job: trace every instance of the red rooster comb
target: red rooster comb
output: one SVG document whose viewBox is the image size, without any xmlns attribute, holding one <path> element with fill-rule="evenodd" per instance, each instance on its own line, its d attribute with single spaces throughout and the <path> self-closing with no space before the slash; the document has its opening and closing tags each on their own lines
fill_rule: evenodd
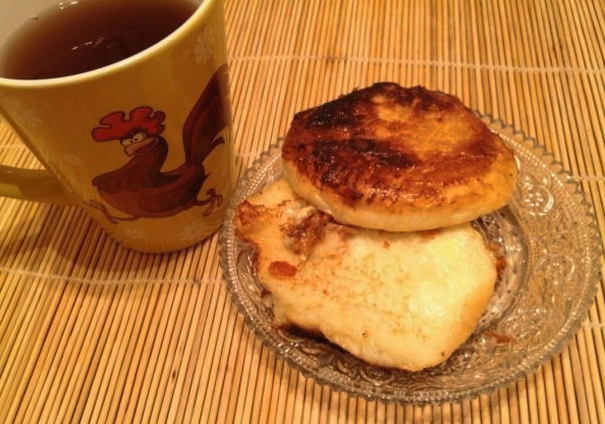
<svg viewBox="0 0 605 424">
<path fill-rule="evenodd" d="M 164 112 L 160 111 L 154 111 L 150 106 L 142 106 L 131 110 L 129 119 L 125 119 L 125 114 L 123 111 L 113 112 L 101 118 L 99 122 L 103 126 L 95 127 L 92 131 L 92 137 L 97 141 L 102 142 L 112 140 L 119 140 L 123 138 L 136 128 L 146 132 L 149 135 L 158 135 L 166 128 L 161 124 L 165 118 Z"/>
</svg>

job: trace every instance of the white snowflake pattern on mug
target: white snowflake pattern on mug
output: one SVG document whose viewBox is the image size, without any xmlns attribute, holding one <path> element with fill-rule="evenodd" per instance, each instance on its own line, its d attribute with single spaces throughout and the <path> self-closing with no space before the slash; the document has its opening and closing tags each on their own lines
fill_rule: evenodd
<svg viewBox="0 0 605 424">
<path fill-rule="evenodd" d="M 202 31 L 198 36 L 194 48 L 194 52 L 195 62 L 199 64 L 207 64 L 210 60 L 213 54 L 213 47 L 215 43 L 216 38 L 214 32 L 210 27 L 205 27 Z"/>
</svg>

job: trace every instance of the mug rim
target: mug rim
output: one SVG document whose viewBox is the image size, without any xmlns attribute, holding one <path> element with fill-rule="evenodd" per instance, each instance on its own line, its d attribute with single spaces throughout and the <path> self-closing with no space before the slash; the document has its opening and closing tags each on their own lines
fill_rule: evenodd
<svg viewBox="0 0 605 424">
<path fill-rule="evenodd" d="M 136 64 L 151 55 L 166 48 L 175 42 L 180 37 L 182 33 L 188 32 L 193 26 L 195 21 L 202 18 L 208 13 L 207 11 L 216 0 L 201 0 L 201 2 L 191 16 L 186 20 L 170 34 L 151 46 L 131 56 L 105 66 L 91 70 L 75 74 L 52 78 L 34 79 L 23 79 L 0 77 L 0 87 L 31 88 L 54 87 L 73 84 L 91 80 L 121 71 Z"/>
</svg>

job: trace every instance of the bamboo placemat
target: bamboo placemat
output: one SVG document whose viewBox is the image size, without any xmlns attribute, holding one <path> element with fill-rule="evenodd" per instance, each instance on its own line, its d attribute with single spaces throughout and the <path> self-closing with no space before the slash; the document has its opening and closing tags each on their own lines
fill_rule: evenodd
<svg viewBox="0 0 605 424">
<path fill-rule="evenodd" d="M 230 301 L 218 266 L 216 235 L 198 246 L 170 255 L 143 255 L 116 246 L 81 210 L 0 199 L 0 422 L 255 422 L 269 423 L 362 422 L 469 422 L 492 423 L 525 422 L 605 422 L 605 306 L 603 282 L 583 325 L 570 344 L 535 373 L 489 395 L 457 403 L 420 407 L 369 402 L 330 390 L 301 375 L 260 344 Z M 456 94 L 473 108 L 495 115 L 536 137 L 577 178 L 594 207 L 602 235 L 605 230 L 605 4 L 601 1 L 515 1 L 275 0 L 229 1 L 225 6 L 231 62 L 230 70 L 237 151 L 237 169 L 240 174 L 266 147 L 284 133 L 294 112 L 379 80 L 392 80 L 408 86 L 418 84 Z M 34 168 L 40 165 L 0 120 L 0 163 Z"/>
</svg>

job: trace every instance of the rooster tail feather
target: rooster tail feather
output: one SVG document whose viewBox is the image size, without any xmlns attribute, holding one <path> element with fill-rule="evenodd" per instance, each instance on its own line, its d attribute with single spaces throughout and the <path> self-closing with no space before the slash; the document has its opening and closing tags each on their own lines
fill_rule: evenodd
<svg viewBox="0 0 605 424">
<path fill-rule="evenodd" d="M 217 69 L 189 114 L 183 128 L 183 139 L 186 164 L 201 164 L 210 153 L 220 142 L 214 142 L 216 136 L 231 122 L 230 110 L 228 99 L 228 83 L 227 64 Z"/>
</svg>

